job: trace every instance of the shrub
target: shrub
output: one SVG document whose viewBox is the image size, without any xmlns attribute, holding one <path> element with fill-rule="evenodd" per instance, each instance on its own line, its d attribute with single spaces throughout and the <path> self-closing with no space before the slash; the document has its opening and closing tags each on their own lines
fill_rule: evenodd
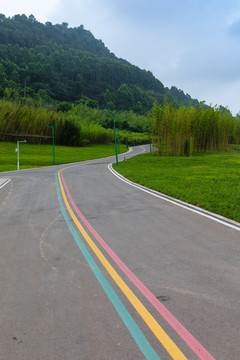
<svg viewBox="0 0 240 360">
<path fill-rule="evenodd" d="M 72 122 L 66 121 L 65 123 L 60 125 L 60 128 L 58 132 L 58 143 L 59 145 L 72 146 L 79 146 L 80 144 L 80 136 L 81 134 L 80 129 L 80 125 L 76 125 L 76 124 Z"/>
</svg>

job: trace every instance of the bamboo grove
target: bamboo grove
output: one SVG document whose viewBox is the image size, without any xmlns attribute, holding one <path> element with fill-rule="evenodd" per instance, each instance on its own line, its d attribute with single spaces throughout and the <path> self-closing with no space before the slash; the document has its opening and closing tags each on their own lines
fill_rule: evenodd
<svg viewBox="0 0 240 360">
<path fill-rule="evenodd" d="M 66 112 L 59 111 L 51 105 L 47 106 L 34 105 L 26 99 L 22 99 L 22 101 L 9 101 L 0 99 L 0 141 L 14 141 L 26 139 L 29 143 L 50 144 L 52 141 L 52 130 L 48 125 L 56 125 L 55 132 L 55 140 L 57 145 L 78 146 L 82 146 L 92 144 L 105 144 L 114 142 L 113 120 L 102 109 L 94 109 L 84 104 L 80 104 L 76 106 L 70 106 L 70 110 Z M 123 111 L 117 118 L 116 125 L 118 132 L 119 141 L 125 144 L 127 136 L 129 145 L 136 145 L 148 142 L 148 135 L 145 131 L 146 123 L 146 117 L 138 115 L 132 112 Z"/>
<path fill-rule="evenodd" d="M 166 101 L 163 107 L 155 103 L 152 110 L 148 115 L 149 124 L 151 129 L 154 152 L 157 155 L 183 155 L 190 156 L 194 152 L 221 151 L 229 151 L 229 144 L 240 144 L 240 119 L 231 116 L 229 111 L 222 111 L 220 108 L 208 106 L 201 104 L 196 107 L 187 107 L 183 105 L 179 108 L 173 106 Z"/>
</svg>

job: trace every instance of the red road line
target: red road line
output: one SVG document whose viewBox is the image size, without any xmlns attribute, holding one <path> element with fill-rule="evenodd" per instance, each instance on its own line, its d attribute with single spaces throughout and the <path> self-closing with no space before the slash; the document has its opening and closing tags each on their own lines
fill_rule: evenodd
<svg viewBox="0 0 240 360">
<path fill-rule="evenodd" d="M 80 211 L 76 205 L 69 191 L 61 171 L 61 176 L 63 184 L 69 199 L 71 203 L 77 214 L 93 235 L 114 261 L 146 298 L 177 333 L 193 351 L 201 360 L 215 360 L 212 356 L 194 337 L 174 316 L 156 297 L 137 277 L 122 261 L 94 229 L 91 225 L 86 219 Z"/>
</svg>

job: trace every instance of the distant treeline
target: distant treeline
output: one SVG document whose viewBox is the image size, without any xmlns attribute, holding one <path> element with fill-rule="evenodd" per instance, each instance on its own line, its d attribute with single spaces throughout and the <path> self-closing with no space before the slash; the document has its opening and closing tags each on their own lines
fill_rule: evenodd
<svg viewBox="0 0 240 360">
<path fill-rule="evenodd" d="M 84 104 L 80 104 L 65 111 L 60 110 L 61 106 L 64 110 L 66 104 L 62 103 L 57 110 L 51 107 L 35 106 L 28 102 L 12 102 L 4 100 L 0 100 L 0 141 L 13 141 L 26 139 L 30 143 L 52 143 L 52 129 L 50 125 L 55 125 L 55 140 L 58 145 L 81 146 L 92 144 L 114 143 L 113 121 L 111 116 L 102 110 L 92 108 Z M 133 112 L 126 111 L 119 114 L 116 118 L 116 127 L 119 131 L 119 136 L 120 142 L 125 142 L 127 136 L 129 145 L 135 145 L 148 142 L 146 117 L 138 115 Z"/>
<path fill-rule="evenodd" d="M 76 28 L 69 28 L 67 23 L 54 25 L 49 22 L 42 24 L 36 20 L 34 16 L 18 15 L 8 18 L 1 14 L 0 19 L 0 97 L 16 100 L 22 97 L 29 97 L 40 99 L 46 103 L 50 103 L 55 100 L 76 103 L 85 98 L 92 99 L 91 107 L 131 110 L 140 114 L 145 114 L 152 108 L 154 101 L 163 104 L 165 94 L 171 104 L 197 105 L 198 101 L 193 99 L 187 94 L 175 87 L 168 89 L 149 71 L 143 70 L 122 59 L 118 58 L 107 49 L 102 41 L 94 38 L 90 31 L 85 30 L 82 25 Z"/>
<path fill-rule="evenodd" d="M 167 102 L 162 106 L 155 104 L 152 110 L 149 114 L 149 120 L 151 128 L 153 143 L 155 150 L 155 154 L 162 155 L 184 155 L 188 156 L 195 152 L 218 151 L 229 151 L 229 144 L 240 144 L 240 119 L 232 117 L 228 110 L 224 112 L 219 108 L 213 107 L 205 108 L 204 104 L 200 104 L 196 107 L 190 107 L 182 106 L 178 109 Z"/>
</svg>

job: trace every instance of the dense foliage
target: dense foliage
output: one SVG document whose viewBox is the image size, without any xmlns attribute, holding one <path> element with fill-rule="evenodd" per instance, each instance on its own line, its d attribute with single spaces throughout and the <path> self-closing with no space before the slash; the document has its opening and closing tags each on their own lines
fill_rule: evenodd
<svg viewBox="0 0 240 360">
<path fill-rule="evenodd" d="M 0 100 L 0 140 L 5 141 L 11 141 L 27 139 L 28 143 L 52 143 L 52 129 L 48 125 L 55 125 L 55 131 L 56 143 L 60 145 L 82 146 L 90 144 L 104 144 L 114 142 L 113 123 L 112 118 L 102 110 L 98 109 L 94 109 L 84 104 L 80 104 L 74 107 L 73 106 L 67 111 L 56 111 L 50 107 L 42 106 L 35 106 L 28 101 L 23 102 Z M 146 117 L 138 115 L 133 112 L 125 112 L 119 114 L 116 118 L 116 126 L 119 131 L 119 141 L 125 144 L 127 136 L 129 145 L 136 145 L 141 143 L 145 143 L 149 140 L 146 131 Z M 66 104 L 62 103 L 60 107 L 66 110 Z"/>
<path fill-rule="evenodd" d="M 69 28 L 67 23 L 54 25 L 49 22 L 43 24 L 37 21 L 34 16 L 16 15 L 11 18 L 7 18 L 1 13 L 0 18 L 0 97 L 15 99 L 29 96 L 48 103 L 53 100 L 70 102 L 87 101 L 89 106 L 103 108 L 132 110 L 140 114 L 145 113 L 151 109 L 155 100 L 162 105 L 166 94 L 170 103 L 183 104 L 187 105 L 192 104 L 197 105 L 198 101 L 174 87 L 170 89 L 164 87 L 162 83 L 154 77 L 150 71 L 142 70 L 126 61 L 118 58 L 107 49 L 102 41 L 95 39 L 93 35 L 82 26 L 75 28 Z"/>
<path fill-rule="evenodd" d="M 113 122 L 111 116 L 105 113 L 104 109 L 112 110 L 123 109 L 116 119 L 116 126 L 119 131 L 120 141 L 124 142 L 127 134 L 132 133 L 129 144 L 137 144 L 148 141 L 147 134 L 146 113 L 150 111 L 150 119 L 154 142 L 159 154 L 191 154 L 194 150 L 224 149 L 229 142 L 239 142 L 239 120 L 231 117 L 230 113 L 223 108 L 206 107 L 175 87 L 168 89 L 148 71 L 142 70 L 126 61 L 118 58 L 107 49 L 102 41 L 94 38 L 90 31 L 85 30 L 82 25 L 76 28 L 69 28 L 67 23 L 54 25 L 49 22 L 43 24 L 37 21 L 34 16 L 16 15 L 10 19 L 0 14 L 0 99 L 0 139 L 9 141 L 23 138 L 27 138 L 29 142 L 51 142 L 51 129 L 48 125 L 56 125 L 56 140 L 57 144 L 79 146 L 94 143 L 107 143 L 113 141 Z M 135 132 L 143 135 L 133 135 Z"/>
<path fill-rule="evenodd" d="M 229 111 L 223 112 L 220 108 L 212 107 L 206 108 L 202 103 L 195 107 L 187 107 L 182 105 L 179 109 L 166 102 L 164 106 L 160 106 L 155 103 L 153 108 L 149 115 L 149 119 L 151 127 L 153 143 L 156 151 L 155 153 L 159 155 L 190 155 L 195 151 L 199 152 L 206 151 L 229 151 L 229 144 L 240 144 L 240 119 L 232 117 Z"/>
</svg>

